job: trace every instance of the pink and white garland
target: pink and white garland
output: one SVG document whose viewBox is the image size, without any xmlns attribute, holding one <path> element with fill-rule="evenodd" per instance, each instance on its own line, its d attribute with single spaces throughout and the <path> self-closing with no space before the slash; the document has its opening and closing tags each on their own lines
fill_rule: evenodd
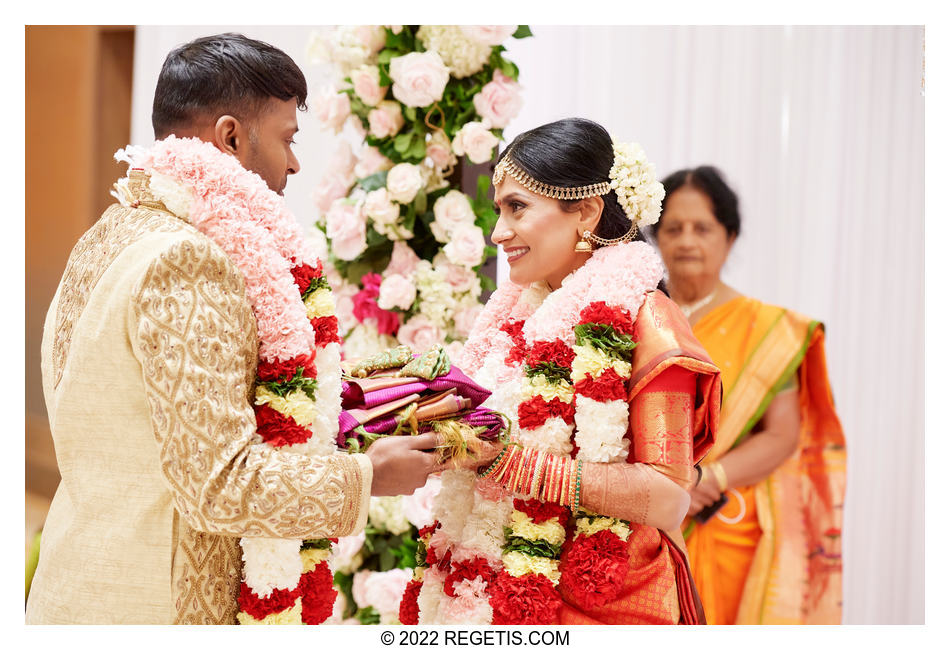
<svg viewBox="0 0 950 650">
<path fill-rule="evenodd" d="M 631 371 L 633 321 L 647 291 L 654 290 L 663 273 L 661 260 L 647 243 L 633 242 L 599 249 L 553 293 L 538 284 L 525 288 L 509 283 L 499 288 L 480 315 L 459 366 L 494 393 L 484 405 L 507 414 L 512 421 L 511 439 L 525 448 L 570 456 L 576 447 L 576 459 L 589 462 L 625 462 L 629 448 L 627 386 Z M 570 509 L 554 504 L 516 498 L 491 480 L 460 469 L 443 474 L 443 487 L 435 503 L 436 525 L 428 537 L 426 565 L 410 591 L 418 594 L 418 623 L 556 623 L 561 601 L 556 589 L 560 583 L 581 606 L 591 607 L 614 599 L 626 573 L 626 541 L 631 531 L 625 522 L 582 511 L 575 512 L 573 545 L 563 558 L 560 553 L 570 516 Z"/>
<path fill-rule="evenodd" d="M 259 345 L 254 407 L 258 434 L 269 445 L 309 456 L 324 456 L 334 453 L 341 402 L 340 348 L 333 299 L 319 259 L 304 239 L 301 228 L 280 197 L 258 176 L 242 167 L 235 158 L 198 139 L 169 137 L 148 148 L 130 147 L 117 153 L 115 157 L 150 172 L 149 190 L 173 213 L 185 218 L 222 248 L 244 277 L 246 292 L 256 317 Z M 318 624 L 329 618 L 336 595 L 327 561 L 331 540 L 297 540 L 243 537 L 244 579 L 240 587 L 238 621 L 243 624 Z"/>
</svg>

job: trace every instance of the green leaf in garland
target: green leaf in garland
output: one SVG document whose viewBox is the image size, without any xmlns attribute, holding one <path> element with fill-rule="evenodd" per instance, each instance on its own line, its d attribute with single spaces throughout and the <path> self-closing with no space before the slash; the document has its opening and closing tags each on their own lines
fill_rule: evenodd
<svg viewBox="0 0 950 650">
<path fill-rule="evenodd" d="M 380 561 L 380 571 L 388 571 L 395 568 L 396 560 L 395 556 L 392 551 L 392 550 L 387 547 L 380 554 L 379 563 Z"/>
<path fill-rule="evenodd" d="M 309 287 L 305 290 L 301 296 L 301 299 L 305 301 L 310 295 L 316 291 L 323 289 L 329 289 L 330 287 L 329 282 L 325 275 L 322 275 L 318 278 L 312 279 Z"/>
<path fill-rule="evenodd" d="M 517 39 L 520 39 L 533 36 L 533 35 L 528 25 L 519 25 L 516 31 L 514 32 L 513 37 Z"/>
<path fill-rule="evenodd" d="M 543 539 L 533 540 L 529 540 L 516 536 L 510 536 L 504 549 L 506 552 L 519 552 L 534 557 L 557 558 L 560 551 L 560 545 L 555 545 Z"/>
<path fill-rule="evenodd" d="M 502 63 L 500 69 L 503 75 L 512 79 L 516 81 L 518 76 L 518 71 L 514 64 L 506 59 L 502 59 Z"/>
<path fill-rule="evenodd" d="M 425 213 L 427 206 L 427 195 L 424 191 L 420 191 L 416 196 L 414 200 L 413 205 L 416 213 Z"/>
<path fill-rule="evenodd" d="M 281 397 L 285 397 L 292 392 L 298 389 L 302 391 L 311 399 L 315 399 L 316 379 L 303 377 L 303 367 L 298 367 L 295 372 L 294 376 L 284 381 L 263 381 L 258 383 L 258 385 Z"/>
<path fill-rule="evenodd" d="M 556 384 L 562 380 L 570 382 L 571 369 L 548 362 L 543 362 L 534 366 L 527 366 L 525 370 L 525 374 L 530 377 L 540 376 L 545 378 L 549 383 Z"/>
<path fill-rule="evenodd" d="M 307 549 L 316 549 L 329 550 L 331 547 L 331 543 L 329 539 L 317 539 L 313 540 L 304 540 L 302 544 L 302 548 Z"/>
<path fill-rule="evenodd" d="M 609 324 L 585 323 L 574 327 L 577 345 L 589 345 L 613 357 L 629 362 L 636 344 L 630 335 L 619 333 Z"/>
<path fill-rule="evenodd" d="M 349 618 L 355 615 L 356 611 L 356 607 L 352 595 L 352 591 L 354 576 L 353 574 L 347 574 L 340 572 L 336 572 L 333 577 L 333 583 L 344 596 L 345 600 L 345 605 L 343 613 L 343 618 Z"/>
</svg>

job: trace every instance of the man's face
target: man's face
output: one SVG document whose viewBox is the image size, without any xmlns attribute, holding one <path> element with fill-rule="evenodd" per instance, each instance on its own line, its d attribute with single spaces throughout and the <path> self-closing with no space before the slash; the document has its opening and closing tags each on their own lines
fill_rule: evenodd
<svg viewBox="0 0 950 650">
<path fill-rule="evenodd" d="M 287 176 L 298 172 L 300 168 L 299 162 L 293 152 L 291 147 L 294 142 L 294 136 L 298 130 L 297 117 L 297 105 L 295 99 L 282 100 L 275 98 L 270 98 L 256 119 L 248 124 L 248 146 L 239 148 L 238 159 L 245 168 L 258 174 L 274 192 L 282 195 L 287 182 Z"/>
</svg>

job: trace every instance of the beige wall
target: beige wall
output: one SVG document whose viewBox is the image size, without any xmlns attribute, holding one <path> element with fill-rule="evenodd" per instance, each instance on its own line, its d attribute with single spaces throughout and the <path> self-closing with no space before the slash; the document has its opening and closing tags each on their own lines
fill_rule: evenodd
<svg viewBox="0 0 950 650">
<path fill-rule="evenodd" d="M 59 479 L 45 411 L 40 372 L 40 346 L 45 315 L 73 245 L 111 201 L 108 189 L 122 170 L 111 158 L 113 152 L 129 141 L 134 28 L 118 26 L 29 26 L 25 27 L 26 247 L 25 361 L 26 369 L 26 492 L 51 498 Z"/>
</svg>

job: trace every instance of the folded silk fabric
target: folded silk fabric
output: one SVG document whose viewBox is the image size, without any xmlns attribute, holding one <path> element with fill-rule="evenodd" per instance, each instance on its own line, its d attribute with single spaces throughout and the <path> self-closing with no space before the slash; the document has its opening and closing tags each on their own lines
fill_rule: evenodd
<svg viewBox="0 0 950 650">
<path fill-rule="evenodd" d="M 407 433 L 421 433 L 440 428 L 438 422 L 453 420 L 476 430 L 480 439 L 495 440 L 508 428 L 501 414 L 479 407 L 490 395 L 490 391 L 478 385 L 453 365 L 445 374 L 431 378 L 399 375 L 404 369 L 414 368 L 412 360 L 408 365 L 374 370 L 365 377 L 349 377 L 343 381 L 343 410 L 339 417 L 338 445 L 343 448 L 362 449 L 378 436 Z"/>
</svg>

